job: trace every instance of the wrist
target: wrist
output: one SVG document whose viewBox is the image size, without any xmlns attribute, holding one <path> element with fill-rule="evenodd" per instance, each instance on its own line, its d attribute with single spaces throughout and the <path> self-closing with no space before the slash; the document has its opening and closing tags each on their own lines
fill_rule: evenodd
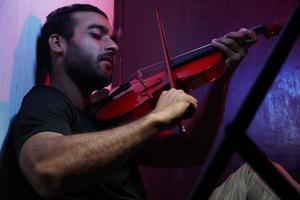
<svg viewBox="0 0 300 200">
<path fill-rule="evenodd" d="M 152 125 L 157 132 L 160 131 L 165 130 L 167 128 L 167 124 L 166 124 L 164 119 L 159 115 L 161 114 L 151 111 L 153 112 L 150 112 L 147 116 L 149 120 L 151 125 Z"/>
</svg>

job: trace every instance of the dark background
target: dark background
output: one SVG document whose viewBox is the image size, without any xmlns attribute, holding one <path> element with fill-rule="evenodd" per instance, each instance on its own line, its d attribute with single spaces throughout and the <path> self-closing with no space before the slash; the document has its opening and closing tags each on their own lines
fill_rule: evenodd
<svg viewBox="0 0 300 200">
<path fill-rule="evenodd" d="M 144 0 L 116 0 L 115 5 L 115 25 L 118 36 L 118 41 L 121 50 L 117 58 L 117 64 L 114 75 L 115 85 L 124 81 L 138 69 L 148 66 L 163 60 L 163 53 L 159 35 L 159 31 L 154 12 L 156 4 L 159 5 L 164 25 L 171 58 L 172 57 L 209 43 L 214 38 L 219 37 L 230 31 L 236 31 L 242 27 L 250 28 L 260 24 L 284 24 L 298 1 L 292 0 L 254 0 L 250 1 L 232 0 L 162 0 L 158 1 Z M 268 94 L 255 117 L 247 133 L 271 159 L 283 165 L 296 180 L 300 181 L 300 95 L 299 42 L 297 42 Z M 224 126 L 232 120 L 264 64 L 276 41 L 276 37 L 267 40 L 259 35 L 259 40 L 249 51 L 247 56 L 236 71 L 231 81 L 222 125 L 217 140 L 222 136 Z M 149 199 L 186 199 L 202 168 L 198 167 L 163 169 L 154 169 L 141 166 L 142 173 Z M 235 154 L 225 171 L 221 181 L 240 166 L 244 162 Z M 197 96 L 200 103 L 211 86 L 207 86 L 193 91 L 192 95 Z"/>
</svg>

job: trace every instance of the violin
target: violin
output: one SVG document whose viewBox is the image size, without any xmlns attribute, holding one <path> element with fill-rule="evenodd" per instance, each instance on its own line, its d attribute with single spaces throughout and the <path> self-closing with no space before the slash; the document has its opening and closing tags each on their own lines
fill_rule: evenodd
<svg viewBox="0 0 300 200">
<path fill-rule="evenodd" d="M 140 118 L 155 108 L 156 103 L 158 100 L 160 95 L 163 91 L 172 88 L 168 79 L 168 71 L 163 67 L 165 63 L 161 62 L 156 64 L 139 70 L 128 80 L 113 89 L 103 97 L 101 90 L 94 93 L 92 103 L 87 107 L 88 111 L 92 113 L 97 120 L 103 121 L 118 122 L 131 121 Z M 188 93 L 192 90 L 214 82 L 224 74 L 228 68 L 222 61 L 222 52 L 216 48 L 211 43 L 174 57 L 170 59 L 170 66 L 174 80 L 178 89 L 181 89 Z M 281 26 L 277 25 L 266 26 L 264 25 L 260 25 L 250 29 L 258 35 L 262 34 L 265 38 L 269 38 L 279 33 Z M 142 73 L 146 70 L 152 70 L 155 69 L 161 69 L 147 77 Z M 97 98 L 97 96 L 101 96 L 101 98 Z"/>
</svg>

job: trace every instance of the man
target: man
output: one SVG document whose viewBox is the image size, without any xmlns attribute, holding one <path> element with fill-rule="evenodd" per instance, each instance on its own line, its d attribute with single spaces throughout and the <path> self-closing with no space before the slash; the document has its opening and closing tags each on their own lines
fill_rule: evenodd
<svg viewBox="0 0 300 200">
<path fill-rule="evenodd" d="M 119 48 L 113 40 L 113 30 L 107 19 L 107 15 L 92 5 L 81 5 L 77 4 L 58 9 L 51 13 L 42 29 L 39 41 L 42 56 L 51 78 L 51 86 L 36 86 L 25 96 L 15 122 L 14 129 L 14 142 L 20 167 L 29 188 L 26 195 L 31 199 L 53 198 L 58 199 L 145 199 L 144 189 L 138 172 L 137 163 L 140 162 L 152 165 L 167 165 L 177 164 L 181 162 L 185 165 L 203 162 L 204 157 L 199 155 L 187 159 L 183 153 L 175 159 L 169 153 L 174 150 L 174 146 L 179 144 L 182 152 L 192 151 L 191 139 L 181 139 L 180 144 L 175 135 L 171 136 L 163 141 L 156 141 L 153 136 L 159 132 L 175 126 L 188 109 L 195 110 L 199 105 L 196 99 L 180 90 L 171 89 L 162 93 L 154 110 L 149 114 L 135 121 L 111 129 L 103 130 L 100 124 L 85 112 L 85 107 L 92 92 L 111 83 L 111 79 L 114 55 Z M 240 32 L 231 32 L 224 37 L 213 40 L 212 44 L 224 52 L 225 62 L 233 68 L 246 54 L 247 46 L 256 40 L 255 34 L 251 30 L 241 29 Z M 223 91 L 222 82 L 217 86 Z M 195 138 L 201 138 L 198 134 Z"/>
</svg>

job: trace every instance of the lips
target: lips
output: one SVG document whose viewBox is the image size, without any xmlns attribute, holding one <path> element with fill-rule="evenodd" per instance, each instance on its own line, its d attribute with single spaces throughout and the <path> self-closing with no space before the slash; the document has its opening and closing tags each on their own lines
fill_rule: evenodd
<svg viewBox="0 0 300 200">
<path fill-rule="evenodd" d="M 112 65 L 113 59 L 113 57 L 108 55 L 103 55 L 102 57 L 101 55 L 100 61 L 104 60 L 105 61 L 110 62 Z"/>
</svg>

